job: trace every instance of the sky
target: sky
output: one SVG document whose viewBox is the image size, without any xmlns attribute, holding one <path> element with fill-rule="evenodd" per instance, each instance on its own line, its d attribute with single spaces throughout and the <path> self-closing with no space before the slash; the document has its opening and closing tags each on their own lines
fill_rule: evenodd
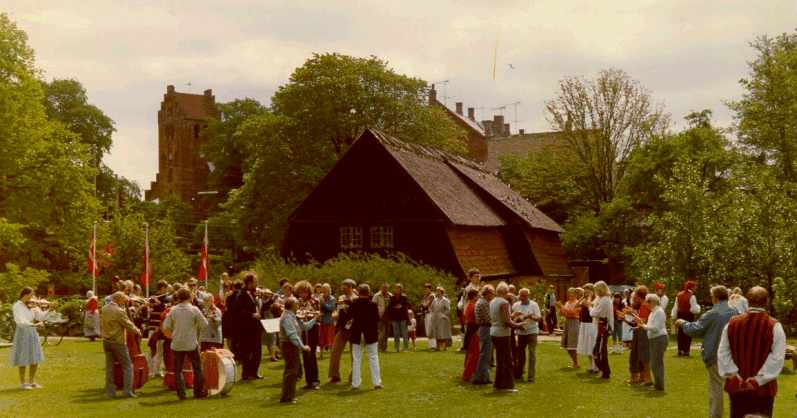
<svg viewBox="0 0 797 418">
<path fill-rule="evenodd" d="M 550 130 L 543 104 L 555 96 L 559 79 L 572 76 L 593 77 L 602 69 L 619 68 L 640 82 L 679 125 L 690 110 L 712 109 L 717 126 L 728 127 L 734 121 L 725 104 L 743 94 L 738 81 L 748 73 L 747 63 L 755 56 L 748 44 L 760 35 L 774 35 L 795 30 L 797 2 L 776 0 L 669 1 L 491 0 L 474 1 L 294 0 L 113 0 L 0 0 L 0 12 L 7 12 L 27 34 L 46 78 L 76 78 L 87 88 L 89 99 L 115 121 L 114 146 L 103 161 L 118 173 L 147 188 L 157 172 L 157 111 L 169 83 L 179 91 L 198 93 L 211 88 L 219 102 L 249 97 L 267 104 L 275 90 L 313 53 L 336 52 L 357 56 L 379 56 L 398 72 L 437 84 L 438 97 L 451 107 L 459 100 L 476 109 L 480 120 L 501 112 L 513 126 L 530 132 Z M 495 53 L 496 79 L 491 73 Z"/>
</svg>

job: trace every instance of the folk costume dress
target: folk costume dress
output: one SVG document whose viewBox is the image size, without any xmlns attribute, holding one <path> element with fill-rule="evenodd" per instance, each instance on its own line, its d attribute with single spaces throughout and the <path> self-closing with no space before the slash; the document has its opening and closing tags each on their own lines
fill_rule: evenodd
<svg viewBox="0 0 797 418">
<path fill-rule="evenodd" d="M 16 324 L 16 329 L 10 356 L 12 367 L 24 367 L 41 364 L 44 360 L 44 358 L 38 334 L 34 322 L 40 319 L 33 310 L 29 309 L 23 301 L 19 300 L 13 304 L 12 308 L 14 320 Z"/>
<path fill-rule="evenodd" d="M 581 306 L 579 316 L 579 332 L 578 337 L 577 352 L 579 355 L 592 356 L 595 345 L 597 334 L 597 329 L 590 313 L 590 307 L 586 306 Z"/>
<path fill-rule="evenodd" d="M 561 340 L 561 347 L 567 350 L 572 351 L 577 350 L 579 337 L 580 321 L 579 321 L 581 309 L 574 300 L 573 302 L 566 302 L 564 306 L 562 306 L 561 311 L 565 319 L 565 324 Z"/>
<path fill-rule="evenodd" d="M 468 347 L 465 358 L 464 371 L 462 377 L 463 381 L 470 381 L 475 373 L 478 364 L 480 349 L 480 338 L 478 332 L 473 332 L 468 342 Z M 466 324 L 470 327 L 477 327 L 475 317 L 475 301 L 469 301 L 466 306 L 464 313 Z"/>
<path fill-rule="evenodd" d="M 84 319 L 83 328 L 84 336 L 88 338 L 97 337 L 101 337 L 100 328 L 100 317 L 98 309 L 98 301 L 96 296 L 92 296 L 87 301 L 84 308 Z"/>
</svg>

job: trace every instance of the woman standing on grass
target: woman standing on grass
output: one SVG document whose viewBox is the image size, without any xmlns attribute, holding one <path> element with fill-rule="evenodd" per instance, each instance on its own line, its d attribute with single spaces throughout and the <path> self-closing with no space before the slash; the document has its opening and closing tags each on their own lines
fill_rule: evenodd
<svg viewBox="0 0 797 418">
<path fill-rule="evenodd" d="M 431 321 L 431 332 L 429 337 L 436 340 L 436 347 L 432 350 L 445 350 L 451 343 L 450 306 L 450 301 L 445 295 L 445 289 L 442 287 L 436 287 L 435 297 L 430 306 L 430 311 L 432 316 Z"/>
<path fill-rule="evenodd" d="M 596 325 L 597 335 L 595 344 L 593 348 L 593 357 L 598 370 L 600 370 L 603 379 L 609 379 L 610 375 L 610 368 L 608 358 L 608 339 L 614 327 L 614 307 L 608 286 L 604 281 L 599 281 L 594 285 L 595 292 L 598 298 L 590 311 L 591 316 Z"/>
<path fill-rule="evenodd" d="M 492 343 L 495 348 L 496 368 L 494 384 L 494 388 L 498 391 L 505 392 L 517 392 L 514 388 L 514 375 L 511 336 L 511 330 L 525 325 L 511 321 L 510 304 L 507 299 L 509 288 L 506 283 L 502 282 L 496 287 L 496 297 L 490 301 L 489 309 L 491 326 L 490 331 Z"/>
<path fill-rule="evenodd" d="M 101 336 L 100 331 L 100 320 L 98 308 L 99 307 L 97 298 L 92 291 L 87 291 L 87 300 L 84 307 L 84 321 L 83 326 L 84 336 L 88 338 L 93 342 L 96 338 Z"/>
<path fill-rule="evenodd" d="M 38 364 L 42 363 L 44 358 L 37 330 L 42 324 L 28 305 L 33 297 L 33 288 L 25 287 L 20 292 L 19 300 L 14 303 L 12 310 L 16 328 L 11 351 L 11 359 L 12 367 L 18 367 L 21 389 L 26 390 L 42 388 L 35 380 Z M 29 380 L 25 382 L 25 370 L 27 366 L 29 373 Z"/>
<path fill-rule="evenodd" d="M 475 372 L 478 362 L 480 350 L 479 336 L 478 332 L 472 332 L 467 342 L 467 350 L 465 358 L 465 366 L 462 378 L 465 381 L 470 382 Z M 468 330 L 477 328 L 475 316 L 475 306 L 478 299 L 479 291 L 476 289 L 469 289 L 466 295 L 467 301 L 464 312 L 465 322 Z"/>
<path fill-rule="evenodd" d="M 666 315 L 663 309 L 659 305 L 659 297 L 655 294 L 648 294 L 645 299 L 646 304 L 650 310 L 650 315 L 646 321 L 637 315 L 636 319 L 639 321 L 639 326 L 646 331 L 649 342 L 650 360 L 650 367 L 652 371 L 654 379 L 654 389 L 660 391 L 664 391 L 664 354 L 666 350 L 668 342 L 668 336 L 666 326 Z"/>
<path fill-rule="evenodd" d="M 333 344 L 335 335 L 335 325 L 332 315 L 336 307 L 336 303 L 335 299 L 331 294 L 331 287 L 329 283 L 322 284 L 320 300 L 321 314 L 320 335 L 319 340 L 320 354 L 319 358 L 323 358 L 323 352 L 326 350 L 330 350 Z"/>
<path fill-rule="evenodd" d="M 584 293 L 578 303 L 580 309 L 579 318 L 580 323 L 579 328 L 577 351 L 579 355 L 587 356 L 589 358 L 590 368 L 587 370 L 591 373 L 597 373 L 598 369 L 596 368 L 593 356 L 593 351 L 596 340 L 597 329 L 590 313 L 593 303 L 594 296 L 593 292 L 594 288 L 593 284 L 588 283 L 583 286 Z"/>
<path fill-rule="evenodd" d="M 580 367 L 578 363 L 577 349 L 579 336 L 580 320 L 580 307 L 577 302 L 583 295 L 583 289 L 570 287 L 567 292 L 567 300 L 565 304 L 557 303 L 560 309 L 561 314 L 565 317 L 565 323 L 561 340 L 561 347 L 567 350 L 571 358 L 571 368 L 577 369 Z"/>
</svg>

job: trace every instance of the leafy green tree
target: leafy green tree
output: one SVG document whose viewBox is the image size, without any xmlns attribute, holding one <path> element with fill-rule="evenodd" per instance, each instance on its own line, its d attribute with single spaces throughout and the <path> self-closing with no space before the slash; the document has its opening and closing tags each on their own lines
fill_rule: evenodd
<svg viewBox="0 0 797 418">
<path fill-rule="evenodd" d="M 669 118 L 660 107 L 654 104 L 648 91 L 624 72 L 616 69 L 602 70 L 594 80 L 573 77 L 562 80 L 556 97 L 546 102 L 547 117 L 553 129 L 557 130 L 574 157 L 573 162 L 578 168 L 579 175 L 576 179 L 580 187 L 588 192 L 584 197 L 595 213 L 600 212 L 602 205 L 611 201 L 618 193 L 626 171 L 628 161 L 634 150 L 656 136 L 664 134 L 669 124 Z"/>
<path fill-rule="evenodd" d="M 98 108 L 88 102 L 87 92 L 79 81 L 72 79 L 55 79 L 50 82 L 42 82 L 45 109 L 49 119 L 62 122 L 68 130 L 79 135 L 81 143 L 85 144 L 91 151 L 96 166 L 100 164 L 103 155 L 109 151 L 112 144 L 112 135 L 115 130 L 113 120 Z"/>
<path fill-rule="evenodd" d="M 750 75 L 740 81 L 745 91 L 740 100 L 730 104 L 730 108 L 735 112 L 737 133 L 742 143 L 763 162 L 773 161 L 778 169 L 778 177 L 783 180 L 797 181 L 797 169 L 794 165 L 797 161 L 797 33 L 785 33 L 774 38 L 763 36 L 756 39 L 751 45 L 757 52 L 757 57 L 749 63 Z"/>
<path fill-rule="evenodd" d="M 6 223 L 19 229 L 28 240 L 20 253 L 16 254 L 15 261 L 21 268 L 30 267 L 57 271 L 74 269 L 80 259 L 84 259 L 85 241 L 98 208 L 97 202 L 93 195 L 93 177 L 97 170 L 89 163 L 92 157 L 77 135 L 67 130 L 63 124 L 48 120 L 43 103 L 43 92 L 34 63 L 33 52 L 27 45 L 27 36 L 4 14 L 0 14 L 0 147 L 3 151 L 0 155 L 0 216 L 6 219 Z"/>
</svg>

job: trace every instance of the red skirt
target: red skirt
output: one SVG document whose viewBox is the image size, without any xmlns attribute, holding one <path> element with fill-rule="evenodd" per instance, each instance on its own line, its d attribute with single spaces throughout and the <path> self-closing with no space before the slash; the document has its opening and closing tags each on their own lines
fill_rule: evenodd
<svg viewBox="0 0 797 418">
<path fill-rule="evenodd" d="M 465 359 L 465 368 L 462 377 L 463 381 L 470 381 L 472 378 L 478 365 L 478 362 L 480 350 L 480 341 L 479 332 L 473 333 L 469 342 L 468 343 L 468 350 Z"/>
<path fill-rule="evenodd" d="M 324 348 L 332 347 L 334 342 L 335 334 L 335 325 L 331 324 L 328 325 L 324 324 L 320 324 L 319 341 L 319 347 Z"/>
</svg>

